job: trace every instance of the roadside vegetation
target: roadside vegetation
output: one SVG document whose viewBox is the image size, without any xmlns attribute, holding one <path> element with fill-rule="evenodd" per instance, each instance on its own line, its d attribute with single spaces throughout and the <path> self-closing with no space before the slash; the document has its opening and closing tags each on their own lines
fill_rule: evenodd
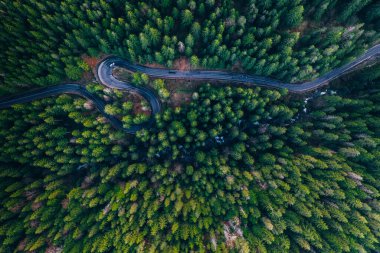
<svg viewBox="0 0 380 253">
<path fill-rule="evenodd" d="M 110 115 L 115 116 L 122 122 L 124 128 L 129 128 L 133 125 L 137 125 L 142 124 L 148 122 L 151 114 L 151 110 L 149 105 L 147 101 L 142 97 L 136 93 L 132 93 L 124 92 L 120 90 L 109 88 L 97 83 L 91 83 L 86 85 L 86 89 L 91 92 L 95 94 L 108 103 L 105 108 L 105 112 Z M 88 109 L 93 109 L 94 107 L 91 102 L 87 102 L 83 105 Z"/>
<path fill-rule="evenodd" d="M 204 251 L 269 252 L 368 252 L 379 248 L 379 152 L 380 116 L 378 107 L 380 95 L 379 67 L 369 69 L 348 81 L 306 101 L 289 95 L 284 91 L 250 88 L 201 86 L 194 95 L 194 100 L 187 106 L 179 108 L 168 108 L 156 116 L 154 128 L 141 130 L 134 136 L 115 130 L 94 110 L 85 106 L 86 100 L 67 95 L 37 101 L 0 111 L 0 168 L 1 224 L 0 237 L 2 253 L 15 250 L 43 252 L 49 250 L 69 252 L 148 251 L 177 252 Z"/>
<path fill-rule="evenodd" d="M 155 91 L 164 105 L 161 113 L 152 117 L 148 103 L 135 94 L 107 88 L 95 82 L 89 72 L 104 55 L 116 55 L 132 62 L 152 66 L 237 70 L 295 82 L 314 78 L 350 60 L 378 41 L 380 6 L 375 0 L 159 0 L 134 1 L 116 0 L 91 0 L 34 1 L 0 0 L 0 95 L 76 79 L 108 103 L 105 112 L 121 120 L 126 128 L 152 119 L 152 124 L 132 135 L 116 129 L 99 113 L 91 102 L 77 96 L 66 94 L 17 105 L 0 111 L 0 252 L 240 252 L 244 253 L 311 252 L 333 253 L 356 252 L 378 252 L 380 244 L 380 64 L 374 65 L 336 81 L 326 89 L 300 95 L 289 94 L 287 90 L 245 87 L 232 84 L 217 85 L 150 79 L 144 74 L 115 73 L 137 86 L 147 87 Z"/>
<path fill-rule="evenodd" d="M 242 69 L 249 73 L 269 76 L 288 81 L 297 81 L 314 78 L 352 59 L 379 38 L 379 4 L 373 0 L 360 1 L 356 0 L 315 0 L 309 1 L 296 0 L 266 1 L 258 0 L 203 0 L 197 1 L 171 0 L 123 1 L 125 0 L 97 1 L 83 0 L 49 1 L 45 0 L 21 2 L 10 0 L 2 0 L 0 4 L 2 19 L 0 26 L 0 73 L 5 74 L 1 92 L 6 94 L 26 86 L 43 86 L 58 83 L 64 79 L 79 80 L 88 67 L 81 56 L 86 54 L 92 57 L 102 54 L 114 54 L 135 63 L 146 64 L 159 64 L 163 66 L 172 67 L 177 59 L 186 58 L 192 68 Z"/>
</svg>

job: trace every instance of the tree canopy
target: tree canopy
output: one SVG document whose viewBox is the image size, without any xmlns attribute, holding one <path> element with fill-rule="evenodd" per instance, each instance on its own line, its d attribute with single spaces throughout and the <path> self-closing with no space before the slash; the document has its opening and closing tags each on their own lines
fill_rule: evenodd
<svg viewBox="0 0 380 253">
<path fill-rule="evenodd" d="M 231 84 L 200 83 L 193 86 L 187 102 L 180 106 L 170 102 L 173 96 L 173 83 L 158 79 L 153 80 L 141 73 L 127 74 L 132 84 L 154 89 L 163 104 L 163 111 L 153 117 L 146 102 L 136 94 L 107 88 L 97 83 L 90 72 L 103 56 L 116 55 L 134 63 L 197 69 L 224 69 L 275 77 L 282 80 L 297 82 L 313 79 L 351 60 L 379 40 L 380 4 L 374 0 L 149 0 L 141 1 L 107 0 L 93 1 L 87 0 L 37 1 L 1 0 L 0 5 L 0 94 L 9 94 L 17 91 L 74 80 L 80 82 L 89 91 L 105 101 L 105 112 L 119 119 L 125 128 L 146 122 L 152 117 L 152 122 L 133 136 L 112 127 L 91 102 L 70 93 L 0 109 L 0 252 L 274 252 L 321 252 L 332 253 L 355 252 L 378 252 L 380 245 L 380 64 L 374 65 L 342 78 L 324 90 L 298 95 L 290 94 L 284 88 L 275 90 Z"/>
</svg>

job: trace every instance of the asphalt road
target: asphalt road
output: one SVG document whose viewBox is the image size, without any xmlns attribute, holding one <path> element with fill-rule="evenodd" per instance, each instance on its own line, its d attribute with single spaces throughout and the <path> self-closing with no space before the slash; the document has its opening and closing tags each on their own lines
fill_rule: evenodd
<svg viewBox="0 0 380 253">
<path fill-rule="evenodd" d="M 27 103 L 35 100 L 57 95 L 64 93 L 69 94 L 73 94 L 81 96 L 93 102 L 96 107 L 103 116 L 107 118 L 112 125 L 113 126 L 118 129 L 121 129 L 129 133 L 134 133 L 138 130 L 132 129 L 124 129 L 120 120 L 109 114 L 105 113 L 105 109 L 106 103 L 101 99 L 97 96 L 89 92 L 82 86 L 78 84 L 62 84 L 58 85 L 52 86 L 29 91 L 12 97 L 9 97 L 0 101 L 0 109 L 8 108 L 15 104 Z"/>
<path fill-rule="evenodd" d="M 262 86 L 276 88 L 287 88 L 290 92 L 297 93 L 301 93 L 316 89 L 345 74 L 355 69 L 359 65 L 365 62 L 380 56 L 380 43 L 365 52 L 364 54 L 354 60 L 354 61 L 332 71 L 312 81 L 297 84 L 293 83 L 287 83 L 266 77 L 256 75 L 252 75 L 221 71 L 195 70 L 187 71 L 183 71 L 168 69 L 145 67 L 147 66 L 136 65 L 117 57 L 111 57 L 104 60 L 98 69 L 98 75 L 104 76 L 105 78 L 109 77 L 108 82 L 112 86 L 120 86 L 122 82 L 115 80 L 111 73 L 113 68 L 118 67 L 125 68 L 132 72 L 139 72 L 144 73 L 151 77 L 155 78 L 185 80 L 223 81 L 233 83 L 239 83 L 258 86 Z"/>
<path fill-rule="evenodd" d="M 380 44 L 366 51 L 363 55 L 354 60 L 354 61 L 332 71 L 312 81 L 298 84 L 281 82 L 277 80 L 261 76 L 242 74 L 230 72 L 201 70 L 184 71 L 156 68 L 151 68 L 139 65 L 136 65 L 117 57 L 108 57 L 97 66 L 97 78 L 100 83 L 110 88 L 118 89 L 138 93 L 148 101 L 151 107 L 152 112 L 152 116 L 161 111 L 161 104 L 159 98 L 151 90 L 141 87 L 137 87 L 125 82 L 120 81 L 113 76 L 113 69 L 117 67 L 124 68 L 132 72 L 139 72 L 144 73 L 153 78 L 188 80 L 223 81 L 233 83 L 238 83 L 276 88 L 285 88 L 294 93 L 301 93 L 313 90 L 327 84 L 331 81 L 355 69 L 359 65 L 380 56 Z M 116 128 L 132 134 L 148 125 L 148 124 L 135 125 L 129 128 L 123 128 L 122 122 L 114 116 L 109 115 L 104 111 L 106 103 L 96 95 L 90 93 L 82 86 L 78 84 L 61 84 L 31 91 L 11 97 L 0 99 L 0 109 L 9 107 L 15 104 L 30 102 L 34 100 L 64 93 L 79 95 L 93 102 L 102 115 L 108 119 L 112 125 Z M 153 118 L 151 116 L 151 124 Z"/>
</svg>

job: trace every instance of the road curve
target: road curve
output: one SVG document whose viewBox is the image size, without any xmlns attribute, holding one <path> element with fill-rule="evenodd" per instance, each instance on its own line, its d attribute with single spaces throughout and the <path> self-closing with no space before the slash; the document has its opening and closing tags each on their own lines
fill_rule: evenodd
<svg viewBox="0 0 380 253">
<path fill-rule="evenodd" d="M 114 68 L 119 67 L 124 68 L 132 72 L 139 72 L 144 73 L 153 78 L 172 79 L 200 80 L 209 81 L 223 81 L 227 82 L 278 88 L 285 88 L 294 93 L 301 93 L 313 90 L 327 84 L 331 81 L 355 69 L 359 65 L 365 62 L 380 56 L 380 43 L 365 52 L 364 54 L 354 60 L 354 61 L 332 71 L 312 81 L 302 83 L 298 84 L 281 82 L 281 81 L 262 76 L 242 74 L 222 71 L 197 70 L 185 71 L 157 68 L 151 68 L 140 65 L 136 65 L 117 57 L 109 57 L 102 61 L 97 67 L 97 78 L 100 83 L 110 88 L 124 90 L 138 93 L 148 101 L 151 107 L 152 112 L 152 116 L 161 111 L 161 104 L 159 98 L 149 89 L 142 87 L 137 87 L 125 82 L 120 81 L 113 76 L 113 72 Z M 129 128 L 123 128 L 122 122 L 115 117 L 105 113 L 105 107 L 106 103 L 97 96 L 89 92 L 82 86 L 78 84 L 62 84 L 43 88 L 0 100 L 0 109 L 7 108 L 14 104 L 23 103 L 63 93 L 74 94 L 81 96 L 92 101 L 103 116 L 109 120 L 112 125 L 116 128 L 132 134 L 147 126 L 148 124 L 135 125 Z"/>
<path fill-rule="evenodd" d="M 57 95 L 64 93 L 69 94 L 73 94 L 78 95 L 87 99 L 93 102 L 96 107 L 104 117 L 108 119 L 112 126 L 118 129 L 121 129 L 129 133 L 134 133 L 138 130 L 139 126 L 134 126 L 128 129 L 124 129 L 120 120 L 113 116 L 105 113 L 105 109 L 106 103 L 101 99 L 97 96 L 89 92 L 82 86 L 78 84 L 61 84 L 59 85 L 51 86 L 30 91 L 13 97 L 9 97 L 0 101 L 0 109 L 8 108 L 15 104 L 27 103 L 35 100 Z"/>
<path fill-rule="evenodd" d="M 156 78 L 166 79 L 216 81 L 222 81 L 234 83 L 239 83 L 251 85 L 278 88 L 285 88 L 294 93 L 301 93 L 316 89 L 345 74 L 353 70 L 363 63 L 380 56 L 380 43 L 368 50 L 362 55 L 354 60 L 354 61 L 332 71 L 312 81 L 297 84 L 293 83 L 287 83 L 263 76 L 243 74 L 230 72 L 220 71 L 198 70 L 182 71 L 170 69 L 152 68 L 140 65 L 136 65 L 117 57 L 111 57 L 104 60 L 98 69 L 98 75 L 104 77 L 109 84 L 114 87 L 117 86 L 121 88 L 123 83 L 119 81 L 112 76 L 112 69 L 116 67 L 124 68 L 132 72 L 139 72 L 144 73 L 151 77 Z"/>
</svg>

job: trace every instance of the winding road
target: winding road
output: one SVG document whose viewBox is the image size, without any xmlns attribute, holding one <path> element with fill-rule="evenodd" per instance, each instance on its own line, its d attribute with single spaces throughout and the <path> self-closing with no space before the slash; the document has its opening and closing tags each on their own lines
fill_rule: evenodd
<svg viewBox="0 0 380 253">
<path fill-rule="evenodd" d="M 214 81 L 219 81 L 277 88 L 285 88 L 294 93 L 302 93 L 316 89 L 327 84 L 331 81 L 355 69 L 360 65 L 364 63 L 380 56 L 380 43 L 368 50 L 362 55 L 353 61 L 322 76 L 312 81 L 297 84 L 291 83 L 285 83 L 278 80 L 260 76 L 221 71 L 197 70 L 185 71 L 157 68 L 152 68 L 140 65 L 136 65 L 117 57 L 109 57 L 102 61 L 97 67 L 97 78 L 100 83 L 110 88 L 118 89 L 137 93 L 146 99 L 149 102 L 153 116 L 161 111 L 161 104 L 159 99 L 154 92 L 146 88 L 133 86 L 132 84 L 121 81 L 115 78 L 112 71 L 117 67 L 126 69 L 132 72 L 139 72 L 144 73 L 153 78 L 172 79 Z M 38 99 L 63 93 L 73 94 L 81 96 L 92 101 L 103 116 L 107 118 L 114 127 L 125 132 L 132 134 L 146 126 L 148 124 L 135 125 L 129 128 L 124 128 L 122 122 L 115 117 L 108 114 L 104 111 L 106 103 L 97 96 L 89 92 L 82 86 L 78 84 L 61 84 L 27 92 L 16 96 L 5 98 L 0 100 L 0 109 L 10 107 L 14 104 L 25 103 Z M 153 118 L 151 117 L 151 123 Z"/>
</svg>

